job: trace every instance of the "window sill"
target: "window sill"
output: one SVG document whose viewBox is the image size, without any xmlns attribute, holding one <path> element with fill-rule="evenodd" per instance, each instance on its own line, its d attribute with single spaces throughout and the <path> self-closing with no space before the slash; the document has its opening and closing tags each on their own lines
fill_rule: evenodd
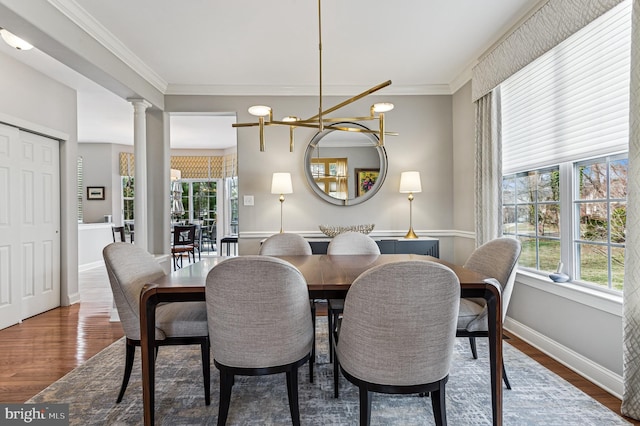
<svg viewBox="0 0 640 426">
<path fill-rule="evenodd" d="M 623 313 L 623 297 L 621 296 L 601 292 L 568 282 L 566 283 L 555 283 L 546 277 L 526 271 L 518 270 L 516 280 L 519 284 L 523 284 L 554 295 L 565 298 L 574 302 L 582 304 L 617 316 L 622 317 Z"/>
</svg>

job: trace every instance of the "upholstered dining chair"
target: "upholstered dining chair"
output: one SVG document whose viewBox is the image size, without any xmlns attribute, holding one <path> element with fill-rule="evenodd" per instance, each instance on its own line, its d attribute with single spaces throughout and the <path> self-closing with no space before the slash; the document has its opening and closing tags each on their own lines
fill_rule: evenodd
<svg viewBox="0 0 640 426">
<path fill-rule="evenodd" d="M 311 247 L 309 243 L 305 238 L 298 234 L 290 233 L 278 233 L 271 236 L 264 240 L 260 248 L 259 253 L 261 255 L 281 256 L 294 255 L 311 255 L 312 253 Z"/>
<path fill-rule="evenodd" d="M 305 238 L 298 234 L 290 233 L 278 233 L 271 236 L 264 240 L 259 250 L 259 255 L 277 256 L 312 255 L 312 250 L 310 244 Z M 315 360 L 315 336 L 316 312 L 315 301 L 311 298 L 310 303 L 314 335 L 311 358 L 309 363 L 310 381 L 313 382 L 313 371 Z"/>
<path fill-rule="evenodd" d="M 195 245 L 196 225 L 175 225 L 173 228 L 173 242 L 171 247 L 171 251 L 173 260 L 174 270 L 178 270 L 178 260 L 182 268 L 182 256 L 186 253 L 189 260 L 193 257 L 193 261 L 195 262 Z"/>
<path fill-rule="evenodd" d="M 309 360 L 313 342 L 313 332 L 307 284 L 299 270 L 286 261 L 270 256 L 251 255 L 225 259 L 208 272 L 205 292 L 210 340 L 213 347 L 214 364 L 220 372 L 220 395 L 218 425 L 226 424 L 235 375 L 255 376 L 286 373 L 287 391 L 292 422 L 295 426 L 300 424 L 298 397 L 298 368 Z"/>
<path fill-rule="evenodd" d="M 338 397 L 339 369 L 348 380 L 359 388 L 360 402 L 360 425 L 369 425 L 371 416 L 371 393 L 404 394 L 430 393 L 434 416 L 438 425 L 446 424 L 445 388 L 453 355 L 460 294 L 459 280 L 453 271 L 446 266 L 425 260 L 412 260 L 379 265 L 363 273 L 353 282 L 345 299 L 344 311 L 338 326 L 332 335 L 335 341 L 334 372 L 334 395 Z"/>
<path fill-rule="evenodd" d="M 518 260 L 521 252 L 521 242 L 513 238 L 501 237 L 490 241 L 475 249 L 465 263 L 464 267 L 489 277 L 498 283 L 502 291 L 502 320 L 504 321 L 514 286 Z M 457 337 L 468 337 L 474 359 L 477 359 L 476 337 L 488 337 L 487 308 L 484 299 L 462 298 L 460 304 L 457 332 Z M 506 388 L 511 389 L 503 359 L 503 378 Z"/>
<path fill-rule="evenodd" d="M 372 238 L 365 234 L 358 232 L 351 231 L 336 235 L 330 242 L 327 248 L 327 255 L 380 255 L 380 250 L 376 242 Z M 339 316 L 343 311 L 344 299 L 328 299 L 328 322 L 329 336 L 331 334 Z M 330 361 L 333 361 L 333 345 L 330 338 L 329 347 Z"/>
<path fill-rule="evenodd" d="M 132 370 L 136 346 L 140 346 L 140 320 L 139 301 L 141 290 L 145 284 L 165 275 L 165 272 L 153 256 L 140 247 L 128 243 L 116 242 L 106 246 L 102 251 L 117 311 L 126 336 L 125 367 L 122 385 L 116 403 L 121 402 L 127 387 Z M 155 334 L 156 357 L 160 346 L 171 345 L 200 345 L 201 349 L 205 400 L 206 405 L 210 405 L 210 351 L 205 302 L 178 302 L 159 305 L 156 309 L 156 330 Z"/>
</svg>

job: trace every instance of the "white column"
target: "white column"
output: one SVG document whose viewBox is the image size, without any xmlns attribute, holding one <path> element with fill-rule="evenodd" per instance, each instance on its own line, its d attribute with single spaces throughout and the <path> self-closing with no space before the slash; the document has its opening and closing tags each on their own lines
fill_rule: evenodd
<svg viewBox="0 0 640 426">
<path fill-rule="evenodd" d="M 148 210 L 147 183 L 146 123 L 146 109 L 152 105 L 143 99 L 128 99 L 132 104 L 134 108 L 134 150 L 135 162 L 134 185 L 135 196 L 134 205 L 134 220 L 135 244 L 148 251 L 148 224 L 146 219 Z"/>
</svg>

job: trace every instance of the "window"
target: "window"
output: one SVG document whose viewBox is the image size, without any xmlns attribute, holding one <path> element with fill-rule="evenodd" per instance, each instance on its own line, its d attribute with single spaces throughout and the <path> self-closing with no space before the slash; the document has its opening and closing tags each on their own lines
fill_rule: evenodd
<svg viewBox="0 0 640 426">
<path fill-rule="evenodd" d="M 561 264 L 574 283 L 608 291 L 621 291 L 623 287 L 626 214 L 627 158 L 629 131 L 629 93 L 631 2 L 625 1 L 511 77 L 500 86 L 503 164 L 503 233 L 520 239 L 523 248 L 519 266 L 547 275 Z"/>
<path fill-rule="evenodd" d="M 503 177 L 503 234 L 512 235 L 521 240 L 522 250 L 519 262 L 520 266 L 547 271 L 554 271 L 560 259 L 560 210 L 559 187 L 559 171 L 557 167 L 526 172 Z"/>
<path fill-rule="evenodd" d="M 225 229 L 225 234 L 229 234 L 237 235 L 239 231 L 239 213 L 238 190 L 238 180 L 237 176 L 235 177 L 225 179 L 227 183 L 228 204 L 229 218 L 229 233 Z"/>
<path fill-rule="evenodd" d="M 84 192 L 83 187 L 84 189 L 83 180 L 83 157 L 79 156 L 77 158 L 77 219 L 79 223 L 83 223 L 83 196 Z"/>
<path fill-rule="evenodd" d="M 183 180 L 179 183 L 182 189 L 182 201 L 184 213 L 178 215 L 174 215 L 175 219 L 184 220 L 190 223 L 196 223 L 211 225 L 216 224 L 217 216 L 217 180 L 205 179 L 207 180 Z"/>
<path fill-rule="evenodd" d="M 122 192 L 123 220 L 131 222 L 134 220 L 134 177 L 130 176 L 122 176 Z"/>
<path fill-rule="evenodd" d="M 574 204 L 575 224 L 574 251 L 576 255 L 575 279 L 587 281 L 618 290 L 622 290 L 624 275 L 624 254 L 625 242 L 627 177 L 628 161 L 625 155 L 575 163 L 576 193 Z"/>
</svg>

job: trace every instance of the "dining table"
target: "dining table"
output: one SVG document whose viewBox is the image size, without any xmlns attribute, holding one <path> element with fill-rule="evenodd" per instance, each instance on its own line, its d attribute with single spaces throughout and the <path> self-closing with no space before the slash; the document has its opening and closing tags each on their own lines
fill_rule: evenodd
<svg viewBox="0 0 640 426">
<path fill-rule="evenodd" d="M 489 359 L 493 425 L 502 425 L 502 326 L 501 289 L 495 282 L 487 277 L 458 265 L 452 264 L 435 257 L 412 254 L 381 254 L 379 255 L 322 255 L 276 256 L 294 265 L 303 275 L 307 283 L 310 299 L 344 298 L 354 280 L 363 272 L 378 265 L 393 262 L 413 260 L 426 260 L 442 264 L 452 269 L 459 279 L 461 290 L 461 297 L 483 298 L 487 303 L 488 319 Z M 206 279 L 208 272 L 227 257 L 206 257 L 199 262 L 178 270 L 145 284 L 140 296 L 140 318 L 144 425 L 154 425 L 155 363 L 155 308 L 161 303 L 196 301 L 204 301 Z"/>
</svg>

